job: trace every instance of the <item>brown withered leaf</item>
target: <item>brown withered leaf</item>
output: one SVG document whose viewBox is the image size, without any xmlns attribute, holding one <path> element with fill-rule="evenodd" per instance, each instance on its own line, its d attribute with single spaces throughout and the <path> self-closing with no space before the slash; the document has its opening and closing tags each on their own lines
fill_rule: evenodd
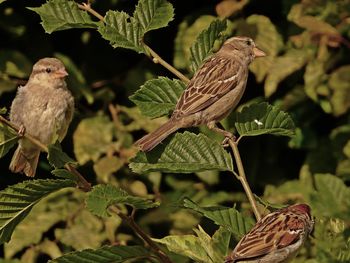
<svg viewBox="0 0 350 263">
<path fill-rule="evenodd" d="M 243 9 L 243 7 L 250 1 L 248 0 L 225 0 L 223 1 L 222 1 L 216 5 L 216 12 L 219 17 L 228 17 L 239 11 Z"/>
</svg>

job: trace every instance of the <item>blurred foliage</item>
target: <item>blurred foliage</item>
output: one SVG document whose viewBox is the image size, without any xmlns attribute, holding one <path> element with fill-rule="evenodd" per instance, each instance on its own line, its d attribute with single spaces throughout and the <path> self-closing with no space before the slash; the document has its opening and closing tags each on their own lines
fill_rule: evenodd
<svg viewBox="0 0 350 263">
<path fill-rule="evenodd" d="M 144 134 L 153 130 L 165 121 L 185 87 L 183 82 L 152 59 L 150 47 L 189 78 L 203 61 L 220 47 L 223 40 L 232 35 L 246 35 L 252 37 L 260 48 L 269 55 L 252 62 L 246 92 L 237 111 L 221 122 L 224 127 L 246 137 L 240 140 L 239 148 L 251 188 L 260 199 L 259 211 L 267 214 L 267 208 L 302 202 L 310 204 L 316 223 L 313 235 L 293 262 L 345 263 L 350 261 L 350 8 L 350 0 L 295 0 L 277 1 L 237 0 L 209 1 L 121 0 L 91 1 L 93 9 L 104 17 L 104 23 L 73 1 L 63 0 L 34 1 L 0 0 L 0 96 L 1 114 L 5 117 L 18 86 L 26 83 L 34 63 L 41 57 L 55 56 L 63 61 L 69 73 L 67 81 L 77 103 L 74 120 L 62 145 L 50 145 L 49 161 L 42 155 L 35 181 L 13 174 L 6 168 L 18 138 L 13 130 L 0 123 L 0 164 L 2 168 L 0 200 L 0 239 L 3 244 L 0 262 L 69 262 L 82 262 L 86 257 L 98 262 L 114 261 L 153 262 L 155 256 L 110 208 L 115 204 L 120 213 L 133 214 L 139 227 L 165 249 L 173 262 L 221 262 L 238 240 L 254 224 L 253 215 L 243 189 L 232 173 L 235 167 L 231 153 L 220 145 L 222 138 L 201 127 L 173 135 L 151 153 L 138 153 L 132 144 Z M 79 170 L 94 186 L 89 194 L 73 187 L 79 178 L 63 169 L 51 171 L 54 167 L 59 168 L 68 162 L 74 164 L 73 155 L 79 165 Z"/>
</svg>

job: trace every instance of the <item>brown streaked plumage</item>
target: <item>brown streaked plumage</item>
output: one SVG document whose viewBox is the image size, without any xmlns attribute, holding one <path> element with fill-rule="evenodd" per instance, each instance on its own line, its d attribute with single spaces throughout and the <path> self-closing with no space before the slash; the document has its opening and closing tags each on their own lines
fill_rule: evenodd
<svg viewBox="0 0 350 263">
<path fill-rule="evenodd" d="M 55 58 L 42 58 L 34 66 L 28 82 L 25 86 L 19 87 L 15 98 L 12 103 L 10 113 L 10 121 L 25 130 L 25 132 L 33 136 L 46 145 L 53 143 L 57 140 L 62 141 L 66 134 L 69 125 L 72 119 L 74 110 L 74 99 L 67 87 L 64 78 L 68 75 L 62 62 Z M 25 138 L 19 139 L 19 145 L 14 154 L 9 167 L 11 171 L 16 173 L 21 172 L 31 177 L 35 176 L 36 169 L 40 153 L 40 149 Z"/>
<path fill-rule="evenodd" d="M 169 135 L 179 129 L 203 124 L 214 130 L 221 132 L 226 136 L 230 134 L 221 130 L 216 127 L 216 123 L 226 117 L 238 104 L 244 92 L 248 75 L 248 67 L 255 57 L 260 57 L 265 56 L 265 53 L 257 48 L 253 40 L 247 37 L 233 37 L 225 41 L 225 42 L 218 52 L 204 62 L 202 66 L 198 69 L 180 98 L 172 115 L 168 122 L 163 125 L 153 132 L 143 137 L 135 143 L 143 151 L 150 151 L 161 142 Z"/>
<path fill-rule="evenodd" d="M 309 206 L 305 204 L 298 204 L 290 206 L 269 214 L 262 218 L 239 242 L 235 248 L 226 259 L 225 263 L 276 263 L 289 262 L 297 253 L 313 229 L 314 222 L 311 216 Z"/>
</svg>

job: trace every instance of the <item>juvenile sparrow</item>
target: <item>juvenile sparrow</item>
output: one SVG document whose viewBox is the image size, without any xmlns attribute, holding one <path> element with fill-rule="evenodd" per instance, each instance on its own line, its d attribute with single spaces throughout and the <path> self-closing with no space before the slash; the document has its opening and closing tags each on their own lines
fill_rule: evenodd
<svg viewBox="0 0 350 263">
<path fill-rule="evenodd" d="M 305 204 L 296 204 L 271 213 L 267 215 L 257 222 L 253 229 L 242 238 L 232 252 L 226 259 L 225 263 L 272 263 L 289 262 L 297 253 L 304 243 L 313 228 L 314 222 L 310 214 L 310 207 Z"/>
<path fill-rule="evenodd" d="M 161 142 L 169 135 L 179 129 L 194 126 L 205 124 L 211 129 L 221 133 L 228 137 L 233 136 L 228 132 L 224 131 L 216 127 L 216 123 L 226 117 L 238 104 L 244 92 L 248 75 L 248 67 L 255 57 L 261 57 L 266 56 L 264 52 L 257 48 L 253 40 L 247 37 L 232 37 L 225 41 L 220 50 L 202 64 L 189 83 L 186 89 L 180 98 L 170 119 L 156 130 L 140 139 L 135 143 L 143 151 L 150 151 Z"/>
<path fill-rule="evenodd" d="M 64 79 L 68 75 L 62 62 L 55 58 L 42 58 L 34 66 L 27 84 L 18 88 L 17 94 L 11 105 L 10 114 L 10 121 L 19 126 L 23 130 L 37 139 L 45 145 L 52 144 L 57 140 L 62 141 L 66 134 L 69 125 L 72 119 L 74 110 L 74 99 L 71 93 L 68 89 Z M 28 176 L 34 177 L 40 153 L 40 149 L 24 137 L 19 140 L 19 145 L 14 154 L 9 168 L 14 173 L 22 172 Z"/>
</svg>

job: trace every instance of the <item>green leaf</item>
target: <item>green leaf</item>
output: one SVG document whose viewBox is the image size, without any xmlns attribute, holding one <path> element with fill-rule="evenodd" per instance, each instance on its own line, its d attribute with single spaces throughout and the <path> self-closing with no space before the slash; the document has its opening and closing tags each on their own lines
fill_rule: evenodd
<svg viewBox="0 0 350 263">
<path fill-rule="evenodd" d="M 329 174 L 316 174 L 314 178 L 315 178 L 315 182 L 316 192 L 311 193 L 310 200 L 313 210 L 315 210 L 315 213 L 326 217 L 333 217 L 340 218 L 346 220 L 350 220 L 350 190 L 344 183 L 341 179 L 333 175 Z"/>
<path fill-rule="evenodd" d="M 152 239 L 161 244 L 166 245 L 169 250 L 173 252 L 190 258 L 196 262 L 211 263 L 221 263 L 227 253 L 229 243 L 230 239 L 230 233 L 225 230 L 221 228 L 214 233 L 213 237 L 210 237 L 199 225 L 198 229 L 193 229 L 197 236 L 191 235 L 171 235 L 161 239 Z"/>
<path fill-rule="evenodd" d="M 157 148 L 158 149 L 146 154 L 142 152 L 139 152 L 136 157 L 131 160 L 130 167 L 135 173 L 143 173 L 151 171 L 171 172 L 182 173 L 190 173 L 208 170 L 233 171 L 233 166 L 232 159 L 229 153 L 225 151 L 219 143 L 209 138 L 202 134 L 197 135 L 189 132 L 175 134 L 171 141 L 166 145 L 164 150 Z"/>
<path fill-rule="evenodd" d="M 48 262 L 55 263 L 75 263 L 84 262 L 103 263 L 107 262 L 120 263 L 133 259 L 146 258 L 150 256 L 150 252 L 141 246 L 105 246 L 95 250 L 91 249 L 81 250 L 83 251 L 78 251 L 66 254 L 63 256 L 50 261 Z"/>
<path fill-rule="evenodd" d="M 99 181 L 107 183 L 110 182 L 110 177 L 111 179 L 112 174 L 116 172 L 123 167 L 125 161 L 122 159 L 115 156 L 105 156 L 100 159 L 94 163 L 93 167 Z"/>
<path fill-rule="evenodd" d="M 56 228 L 54 232 L 55 234 L 55 239 L 58 240 L 65 245 L 73 248 L 77 250 L 92 248 L 99 248 L 103 243 L 106 239 L 106 235 L 103 223 L 101 219 L 86 210 L 82 210 L 81 212 L 75 214 L 74 218 L 70 220 L 68 225 L 64 228 Z"/>
<path fill-rule="evenodd" d="M 328 82 L 329 86 L 332 91 L 332 95 L 330 100 L 332 107 L 332 111 L 335 116 L 339 116 L 345 113 L 349 110 L 350 106 L 350 65 L 346 65 L 341 67 L 340 67 L 334 71 L 331 74 Z"/>
<path fill-rule="evenodd" d="M 174 109 L 179 98 L 187 86 L 181 81 L 174 79 L 172 80 L 168 78 L 164 77 L 160 77 L 157 79 L 149 80 L 133 95 L 128 98 L 135 103 L 139 108 L 143 115 L 153 118 L 156 118 L 167 114 Z"/>
<path fill-rule="evenodd" d="M 19 223 L 12 235 L 10 242 L 4 244 L 4 248 L 5 258 L 12 258 L 17 253 L 28 247 L 41 243 L 45 234 L 56 224 L 68 220 L 72 220 L 72 215 L 81 210 L 82 198 L 84 194 L 79 190 L 75 188 L 65 188 L 55 192 L 44 198 L 36 205 L 33 208 L 28 216 L 23 221 Z M 76 196 L 80 196 L 79 200 Z"/>
<path fill-rule="evenodd" d="M 76 181 L 78 181 L 78 179 L 76 175 L 65 169 L 54 169 L 56 170 L 52 170 L 51 172 L 54 176 L 64 179 L 68 179 Z"/>
<path fill-rule="evenodd" d="M 119 47 L 130 49 L 135 51 L 139 53 L 145 53 L 144 49 L 141 43 L 141 38 L 143 33 L 141 27 L 139 23 L 135 18 L 131 17 L 125 12 L 113 11 L 107 11 L 105 18 L 105 23 L 99 26 L 98 30 L 103 38 L 109 41 L 114 48 Z"/>
<path fill-rule="evenodd" d="M 188 257 L 196 262 L 207 263 L 211 263 L 213 262 L 207 254 L 205 247 L 202 246 L 199 239 L 193 235 L 169 235 L 161 239 L 151 239 L 158 243 L 165 245 L 169 251 Z"/>
<path fill-rule="evenodd" d="M 15 132 L 10 128 L 8 126 L 1 123 L 0 124 L 0 158 L 1 158 L 6 155 L 11 148 L 16 144 L 19 138 L 18 137 L 16 132 Z"/>
<path fill-rule="evenodd" d="M 167 26 L 169 22 L 173 20 L 174 13 L 174 9 L 171 4 L 165 0 L 140 0 L 137 5 L 134 13 L 133 17 L 138 21 L 142 28 L 144 33 L 149 31 Z"/>
<path fill-rule="evenodd" d="M 48 2 L 39 7 L 33 8 L 27 8 L 33 11 L 40 15 L 42 21 L 41 23 L 46 33 L 74 28 L 96 28 L 100 23 L 92 21 L 90 17 L 87 12 L 79 9 L 77 5 L 74 1 L 60 0 L 49 0 Z"/>
<path fill-rule="evenodd" d="M 197 18 L 192 24 L 191 19 L 185 19 L 178 25 L 177 35 L 175 39 L 174 54 L 174 58 L 173 63 L 176 68 L 181 69 L 190 69 L 190 63 L 191 53 L 190 49 L 193 44 L 201 32 L 209 27 L 210 24 L 218 18 L 213 16 L 208 15 L 204 15 Z"/>
<path fill-rule="evenodd" d="M 82 120 L 78 125 L 73 135 L 74 153 L 79 164 L 82 165 L 90 160 L 97 161 L 102 154 L 107 152 L 109 148 L 113 138 L 113 132 L 114 126 L 107 116 L 96 116 L 98 117 L 87 118 Z"/>
<path fill-rule="evenodd" d="M 302 4 L 295 4 L 291 9 L 288 15 L 288 20 L 293 22 L 299 26 L 299 27 L 304 28 L 314 33 L 316 32 L 325 34 L 338 35 L 339 33 L 336 28 L 324 21 L 318 18 L 313 16 L 303 15 L 302 6 Z"/>
<path fill-rule="evenodd" d="M 47 158 L 50 164 L 57 169 L 59 168 L 63 168 L 65 164 L 69 163 L 72 164 L 76 164 L 76 161 L 71 158 L 65 153 L 63 152 L 61 147 L 59 143 L 57 141 L 56 144 L 49 145 L 48 148 L 48 153 Z"/>
<path fill-rule="evenodd" d="M 227 24 L 226 20 L 217 20 L 212 21 L 207 29 L 203 30 L 199 35 L 196 40 L 192 45 L 190 49 L 191 53 L 191 62 L 193 71 L 196 71 L 198 68 L 208 56 L 212 54 L 213 49 L 215 40 L 217 39 L 224 30 L 226 30 Z"/>
<path fill-rule="evenodd" d="M 235 237 L 238 240 L 250 230 L 254 224 L 252 219 L 243 217 L 235 208 L 230 208 L 219 206 L 205 207 L 201 207 L 191 200 L 185 197 L 184 202 L 184 206 L 197 212 L 210 219 L 216 224 L 221 226 L 232 233 Z"/>
<path fill-rule="evenodd" d="M 294 72 L 302 68 L 310 59 L 312 55 L 312 51 L 307 50 L 289 49 L 285 54 L 281 56 L 276 58 L 273 62 L 273 64 L 270 68 L 266 78 L 264 87 L 265 91 L 265 95 L 268 97 L 272 95 L 277 90 L 278 84 L 288 76 Z"/>
<path fill-rule="evenodd" d="M 6 74 L 11 76 L 13 77 L 22 78 L 26 78 L 30 75 L 32 68 L 32 64 L 30 60 L 23 54 L 18 51 L 14 50 L 6 49 L 5 50 L 1 50 L 0 63 L 0 71 L 2 74 Z M 1 87 L 1 90 L 5 90 L 5 88 Z M 0 77 L 4 78 L 4 75 Z"/>
<path fill-rule="evenodd" d="M 280 110 L 275 106 L 270 105 L 266 103 L 258 103 L 243 108 L 241 112 L 236 112 L 236 119 L 235 126 L 240 136 L 255 136 L 265 134 L 269 134 L 293 137 L 295 128 L 294 123 L 290 115 Z"/>
<path fill-rule="evenodd" d="M 133 107 L 127 107 L 119 105 L 118 104 L 118 109 L 120 113 L 122 113 L 126 115 L 128 121 L 126 124 L 120 125 L 122 127 L 118 127 L 124 131 L 130 132 L 142 129 L 148 132 L 154 131 L 157 128 L 164 123 L 167 119 L 166 117 L 162 117 L 151 121 L 143 116 L 140 110 L 137 106 Z"/>
<path fill-rule="evenodd" d="M 258 47 L 264 51 L 268 54 L 266 57 L 259 58 L 253 61 L 250 67 L 250 69 L 255 75 L 258 82 L 261 82 L 269 71 L 270 68 L 273 64 L 274 59 L 278 54 L 283 47 L 283 43 L 282 36 L 278 32 L 275 26 L 268 17 L 260 15 L 251 15 L 246 19 L 246 23 L 250 26 L 254 27 L 256 34 L 254 37 L 254 40 Z"/>
<path fill-rule="evenodd" d="M 216 257 L 218 262 L 222 262 L 221 261 L 224 257 L 228 255 L 229 251 L 229 246 L 231 237 L 231 233 L 227 231 L 225 227 L 221 227 L 213 234 L 212 239 L 212 244 L 213 250 L 212 255 L 213 253 Z M 215 256 L 211 257 L 214 258 L 214 257 Z"/>
<path fill-rule="evenodd" d="M 40 201 L 41 199 L 49 194 L 62 188 L 75 186 L 74 181 L 68 180 L 31 180 L 11 186 L 0 192 L 0 213 L 1 217 L 0 222 L 0 244 L 10 240 L 12 233 L 17 225 L 28 215 L 34 205 Z"/>
<path fill-rule="evenodd" d="M 96 185 L 93 189 L 88 195 L 87 201 L 86 201 L 88 209 L 94 214 L 100 216 L 105 217 L 109 216 L 107 211 L 108 207 L 114 204 L 126 204 L 131 206 L 137 209 L 147 209 L 159 206 L 159 204 L 148 199 L 132 196 L 123 190 L 114 186 L 110 185 Z"/>
<path fill-rule="evenodd" d="M 324 85 L 326 84 L 327 76 L 325 72 L 324 65 L 325 64 L 318 60 L 314 60 L 314 61 L 309 62 L 306 67 L 304 75 L 305 91 L 305 92 L 310 98 L 316 102 L 318 101 L 318 95 L 319 95 L 317 91 Z"/>
<path fill-rule="evenodd" d="M 228 232 L 223 228 L 219 228 L 219 230 L 215 232 L 212 238 L 202 229 L 200 225 L 197 227 L 200 229 L 194 229 L 194 231 L 197 235 L 199 241 L 201 245 L 205 250 L 211 262 L 216 262 L 221 263 L 223 258 L 228 254 L 224 253 L 227 252 L 229 243 L 230 241 L 231 234 Z"/>
</svg>

